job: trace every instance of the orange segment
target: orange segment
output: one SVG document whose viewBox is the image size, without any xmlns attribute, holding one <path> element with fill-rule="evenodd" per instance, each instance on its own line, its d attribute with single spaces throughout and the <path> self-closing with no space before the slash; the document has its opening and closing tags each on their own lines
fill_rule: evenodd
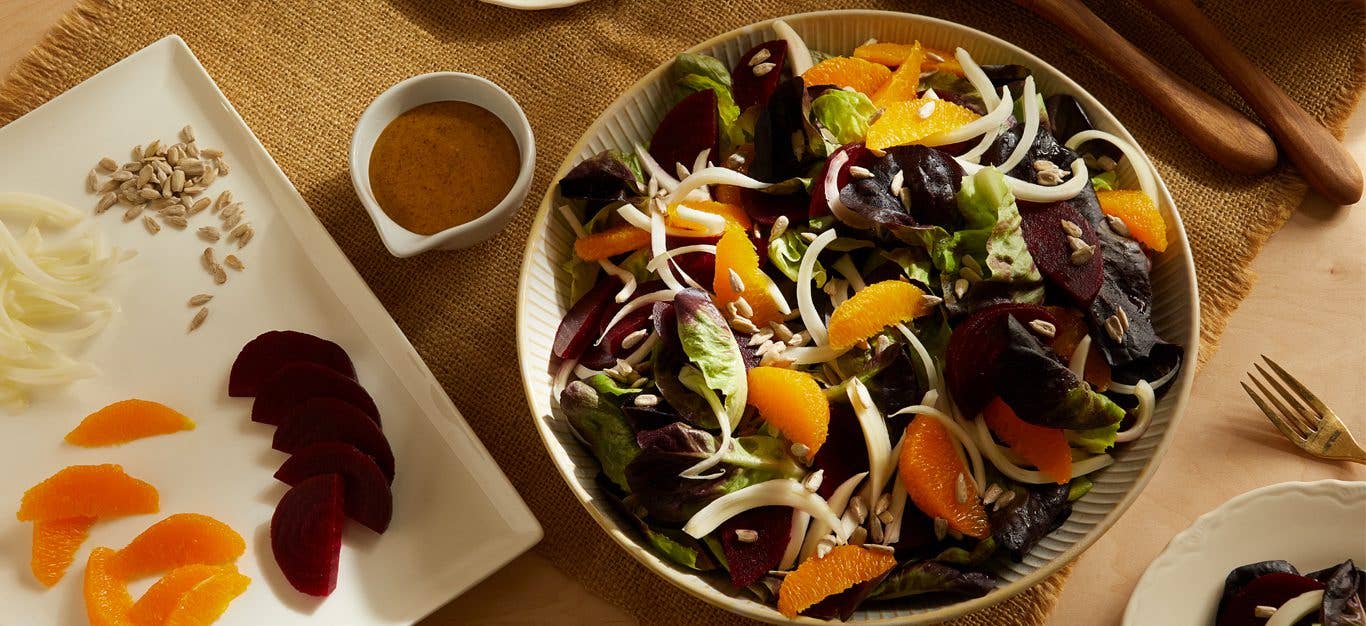
<svg viewBox="0 0 1366 626">
<path fill-rule="evenodd" d="M 1050 306 L 1048 309 L 1054 318 L 1056 331 L 1051 347 L 1063 360 L 1069 360 L 1082 338 L 1088 334 L 1089 330 L 1081 312 L 1070 308 Z M 1097 343 L 1092 341 L 1087 358 L 1082 378 L 1102 392 L 1107 389 L 1111 380 L 1111 368 L 1101 353 Z"/>
<path fill-rule="evenodd" d="M 1065 484 L 1070 481 L 1072 474 L 1071 450 L 1062 429 L 1048 428 L 1031 424 L 1020 419 L 1004 401 L 997 397 L 984 410 L 984 418 L 990 429 L 1016 453 L 1058 484 Z"/>
<path fill-rule="evenodd" d="M 149 527 L 118 552 L 113 570 L 125 579 L 134 579 L 192 564 L 221 565 L 231 563 L 245 552 L 245 543 L 242 537 L 227 525 L 209 516 L 190 513 L 182 513 L 173 515 Z"/>
<path fill-rule="evenodd" d="M 1122 220 L 1128 228 L 1131 237 L 1158 253 L 1164 252 L 1168 245 L 1166 224 L 1152 199 L 1141 191 L 1133 190 L 1103 190 L 1096 193 L 1101 209 L 1105 214 L 1115 216 Z"/>
<path fill-rule="evenodd" d="M 919 52 L 919 42 L 912 44 L 906 44 L 887 42 L 877 42 L 858 46 L 854 51 L 853 57 L 892 67 L 905 65 L 909 56 L 914 52 Z M 915 64 L 918 75 L 919 67 L 919 61 Z"/>
<path fill-rule="evenodd" d="M 215 566 L 200 564 L 193 564 L 174 569 L 158 580 L 134 603 L 129 613 L 130 620 L 137 626 L 159 626 L 166 623 L 167 618 L 178 605 L 182 597 L 197 585 L 221 573 L 236 571 L 234 566 Z"/>
<path fill-rule="evenodd" d="M 748 403 L 756 408 L 763 419 L 776 428 L 789 441 L 805 445 L 810 450 L 806 456 L 808 460 L 812 459 L 826 439 L 830 417 L 829 404 L 818 383 L 807 373 L 790 369 L 762 366 L 748 370 Z"/>
<path fill-rule="evenodd" d="M 834 57 L 825 60 L 808 69 L 802 76 L 806 86 L 827 85 L 834 85 L 838 87 L 850 87 L 871 97 L 891 76 L 891 71 L 885 66 L 861 58 L 845 57 Z"/>
<path fill-rule="evenodd" d="M 985 510 L 978 498 L 977 489 L 946 428 L 933 417 L 919 414 L 906 428 L 899 465 L 899 473 L 903 484 L 916 507 L 930 517 L 946 519 L 950 528 L 965 535 L 980 539 L 989 535 L 991 531 Z M 957 481 L 962 474 L 969 495 L 964 503 L 959 503 L 957 497 Z"/>
<path fill-rule="evenodd" d="M 889 325 L 910 320 L 928 312 L 921 290 L 908 282 L 889 280 L 867 286 L 839 305 L 832 313 L 828 329 L 829 344 L 837 350 L 847 350 L 861 340 L 871 338 Z"/>
<path fill-rule="evenodd" d="M 76 517 L 67 519 L 40 520 L 35 522 L 32 536 L 31 569 L 36 579 L 45 586 L 51 587 L 61 580 L 66 570 L 74 560 L 77 551 L 88 535 L 90 529 L 97 520 L 93 517 Z"/>
<path fill-rule="evenodd" d="M 109 568 L 115 556 L 115 552 L 108 548 L 100 547 L 93 550 L 88 559 L 85 573 L 83 594 L 90 626 L 132 626 L 127 614 L 133 603 L 124 580 L 112 574 Z"/>
<path fill-rule="evenodd" d="M 776 321 L 781 321 L 784 317 L 769 291 L 772 280 L 760 269 L 758 253 L 745 231 L 735 226 L 728 226 L 717 243 L 717 248 L 713 286 L 718 305 L 723 306 L 743 295 L 755 313 L 750 318 L 757 326 L 762 327 Z M 729 275 L 730 270 L 734 270 L 744 284 L 743 294 L 733 291 Z"/>
<path fill-rule="evenodd" d="M 645 247 L 650 244 L 650 234 L 630 224 L 621 224 L 602 231 L 584 236 L 576 240 L 574 245 L 576 255 L 587 261 L 598 261 Z"/>
<path fill-rule="evenodd" d="M 923 49 L 925 53 L 921 67 L 921 71 L 943 71 L 955 74 L 962 77 L 964 74 L 961 64 L 957 61 L 952 51 L 930 48 L 927 47 Z"/>
<path fill-rule="evenodd" d="M 113 403 L 89 415 L 65 437 L 66 442 L 83 447 L 95 447 L 121 444 L 141 438 L 194 429 L 195 423 L 182 414 L 160 403 L 138 399 L 130 399 Z"/>
<path fill-rule="evenodd" d="M 739 203 L 728 203 L 713 201 L 703 201 L 699 202 L 689 201 L 683 205 L 689 208 L 722 217 L 728 225 L 734 225 L 747 232 L 751 227 L 752 223 L 748 215 Z M 699 226 L 678 216 L 674 207 L 670 207 L 667 222 L 669 226 L 684 229 L 699 229 Z"/>
<path fill-rule="evenodd" d="M 961 127 L 981 117 L 974 112 L 948 101 L 925 98 L 918 98 L 912 100 L 890 104 L 884 113 L 868 129 L 866 141 L 869 148 L 880 149 L 916 143 L 936 134 L 945 132 Z M 928 117 L 921 117 L 922 106 L 929 112 Z M 927 106 L 934 102 L 932 109 Z"/>
<path fill-rule="evenodd" d="M 165 626 L 207 626 L 217 620 L 227 609 L 231 601 L 243 593 L 250 584 L 250 578 L 234 570 L 218 574 L 198 584 L 181 597 L 175 608 L 164 622 Z"/>
<path fill-rule="evenodd" d="M 897 564 L 894 555 L 889 552 L 877 551 L 855 545 L 841 545 L 833 548 L 825 556 L 806 560 L 796 569 L 785 576 L 778 592 L 778 610 L 789 618 L 796 618 L 799 614 L 827 597 L 844 591 L 858 584 L 877 578 L 892 569 Z"/>
<path fill-rule="evenodd" d="M 920 79 L 920 65 L 924 55 L 918 42 L 907 51 L 904 61 L 886 84 L 872 96 L 873 104 L 884 108 L 893 103 L 914 100 L 918 98 L 918 87 Z"/>
<path fill-rule="evenodd" d="M 78 517 L 110 517 L 158 512 L 158 493 L 152 485 L 129 476 L 120 465 L 106 464 L 102 465 L 77 465 L 68 467 L 31 488 L 23 495 L 17 517 L 19 521 L 51 520 Z"/>
</svg>

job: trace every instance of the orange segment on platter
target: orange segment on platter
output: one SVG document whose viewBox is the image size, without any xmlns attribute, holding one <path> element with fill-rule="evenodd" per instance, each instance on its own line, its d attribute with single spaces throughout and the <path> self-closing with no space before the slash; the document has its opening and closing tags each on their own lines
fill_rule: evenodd
<svg viewBox="0 0 1366 626">
<path fill-rule="evenodd" d="M 1168 244 L 1166 224 L 1152 199 L 1140 190 L 1103 190 L 1096 193 L 1101 209 L 1105 214 L 1115 216 L 1122 220 L 1128 228 L 1131 237 L 1158 253 L 1164 252 Z"/>
<path fill-rule="evenodd" d="M 220 565 L 232 563 L 245 552 L 245 542 L 239 534 L 227 525 L 209 516 L 190 513 L 182 513 L 173 515 L 149 527 L 118 552 L 113 570 L 125 579 L 134 579 L 192 564 Z"/>
<path fill-rule="evenodd" d="M 873 103 L 880 107 L 885 107 L 893 103 L 915 100 L 919 97 L 918 89 L 920 78 L 920 65 L 924 55 L 918 42 L 908 48 L 898 70 L 894 72 L 890 80 L 872 96 Z"/>
<path fill-rule="evenodd" d="M 130 399 L 113 403 L 89 415 L 65 437 L 66 442 L 83 447 L 95 447 L 121 444 L 141 438 L 193 429 L 196 425 L 189 418 L 171 408 L 156 402 L 138 399 Z"/>
<path fill-rule="evenodd" d="M 921 290 L 908 282 L 889 280 L 867 286 L 839 305 L 832 313 L 828 329 L 829 342 L 834 349 L 847 350 L 861 340 L 871 338 L 888 326 L 913 319 L 928 312 Z"/>
<path fill-rule="evenodd" d="M 165 626 L 207 626 L 217 620 L 227 609 L 231 601 L 243 593 L 251 582 L 250 578 L 234 570 L 214 575 L 195 586 L 182 596 L 165 621 Z"/>
<path fill-rule="evenodd" d="M 164 624 L 183 596 L 197 585 L 221 573 L 236 571 L 234 566 L 216 566 L 200 564 L 193 564 L 174 569 L 158 580 L 134 603 L 129 613 L 130 620 L 137 626 L 158 626 Z"/>
<path fill-rule="evenodd" d="M 718 305 L 723 307 L 743 295 L 755 313 L 750 318 L 759 328 L 784 318 L 769 291 L 771 280 L 760 268 L 758 254 L 745 231 L 729 225 L 717 243 L 717 248 L 713 286 Z M 732 269 L 739 276 L 744 286 L 743 294 L 736 292 L 732 287 L 729 274 Z"/>
<path fill-rule="evenodd" d="M 830 415 L 829 404 L 818 383 L 807 373 L 789 369 L 763 366 L 748 370 L 748 403 L 756 408 L 763 419 L 777 429 L 789 441 L 805 445 L 809 451 L 805 458 L 812 459 L 827 437 Z"/>
<path fill-rule="evenodd" d="M 85 572 L 83 594 L 89 622 L 93 626 L 132 626 L 127 615 L 133 603 L 125 581 L 111 572 L 110 568 L 116 552 L 108 548 L 101 547 L 93 550 L 88 559 Z"/>
<path fill-rule="evenodd" d="M 747 231 L 753 226 L 749 216 L 738 203 L 732 203 L 713 201 L 689 201 L 684 204 L 688 208 L 722 217 L 728 225 L 733 225 Z M 670 207 L 669 214 L 667 220 L 669 226 L 684 229 L 700 230 L 700 225 L 687 221 L 676 214 L 675 207 Z"/>
<path fill-rule="evenodd" d="M 831 85 L 843 88 L 848 86 L 871 97 L 891 76 L 891 72 L 886 66 L 859 58 L 847 57 L 834 57 L 823 61 L 808 69 L 802 76 L 806 86 Z"/>
<path fill-rule="evenodd" d="M 1006 403 L 997 397 L 984 410 L 984 418 L 989 428 L 1016 453 L 1058 484 L 1066 484 L 1071 480 L 1072 474 L 1071 450 L 1063 430 L 1039 426 L 1021 420 Z"/>
<path fill-rule="evenodd" d="M 980 539 L 989 535 L 991 530 L 985 510 L 978 497 L 975 483 L 958 453 L 947 429 L 933 417 L 920 414 L 908 425 L 903 439 L 899 470 L 900 478 L 915 506 L 930 517 L 946 519 L 950 528 L 965 535 Z M 968 495 L 965 502 L 959 503 L 957 497 L 957 482 L 960 475 L 964 477 Z"/>
<path fill-rule="evenodd" d="M 778 592 L 778 610 L 789 618 L 795 618 L 802 612 L 829 596 L 842 592 L 860 583 L 875 579 L 892 569 L 897 564 L 894 555 L 889 552 L 877 551 L 854 545 L 841 545 L 833 548 L 825 556 L 806 560 L 796 569 L 785 576 Z"/>
<path fill-rule="evenodd" d="M 79 548 L 88 535 L 90 529 L 97 520 L 92 516 L 61 519 L 36 521 L 33 528 L 31 559 L 31 570 L 37 580 L 48 588 L 60 581 L 67 569 L 73 561 Z"/>
<path fill-rule="evenodd" d="M 574 245 L 576 255 L 580 258 L 587 261 L 597 261 L 642 248 L 650 244 L 650 233 L 629 224 L 623 224 L 595 233 L 590 234 L 576 240 Z"/>
<path fill-rule="evenodd" d="M 68 467 L 31 488 L 23 495 L 17 517 L 19 521 L 51 520 L 78 517 L 95 517 L 99 518 L 154 513 L 158 511 L 158 493 L 153 486 L 126 474 L 121 466 L 112 464 L 99 465 L 77 465 Z"/>
<path fill-rule="evenodd" d="M 918 98 L 911 100 L 890 104 L 884 113 L 867 130 L 866 145 L 873 149 L 885 149 L 890 147 L 917 143 L 931 136 L 958 128 L 980 118 L 975 112 L 948 101 L 926 98 Z M 922 112 L 928 112 L 927 116 L 922 117 Z"/>
</svg>

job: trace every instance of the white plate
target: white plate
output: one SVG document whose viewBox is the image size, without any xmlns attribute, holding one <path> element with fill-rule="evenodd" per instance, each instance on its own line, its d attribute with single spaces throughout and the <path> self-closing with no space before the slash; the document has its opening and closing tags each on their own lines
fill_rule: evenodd
<svg viewBox="0 0 1366 626">
<path fill-rule="evenodd" d="M 0 190 L 40 193 L 85 209 L 95 202 L 84 190 L 85 172 L 103 155 L 124 162 L 131 147 L 158 137 L 173 141 L 182 125 L 192 123 L 202 145 L 224 148 L 233 170 L 210 190 L 230 189 L 242 201 L 258 234 L 241 255 L 248 268 L 217 289 L 197 261 L 204 244 L 192 233 L 167 228 L 152 238 L 139 223 L 123 224 L 119 207 L 90 221 L 116 244 L 139 250 L 107 291 L 123 306 L 108 329 L 91 343 L 83 356 L 104 373 L 38 400 L 20 415 L 0 415 L 0 500 L 16 507 L 22 491 L 67 465 L 110 462 L 155 485 L 161 493 L 161 514 L 99 522 L 59 586 L 43 591 L 28 571 L 30 525 L 0 514 L 0 622 L 7 624 L 82 624 L 81 565 L 94 546 L 121 547 L 148 525 L 173 512 L 199 512 L 222 519 L 246 537 L 249 549 L 238 565 L 254 582 L 226 613 L 221 624 L 406 624 L 416 621 L 540 540 L 540 527 L 402 333 L 303 200 L 179 37 L 160 40 L 0 130 Z M 273 509 L 285 488 L 271 476 L 286 456 L 271 449 L 273 428 L 249 421 L 250 399 L 226 397 L 227 375 L 237 351 L 250 339 L 270 329 L 297 329 L 332 339 L 349 351 L 361 382 L 375 398 L 396 458 L 393 524 L 382 537 L 348 523 L 337 588 L 330 598 L 317 602 L 292 590 L 270 553 L 268 529 Z M 163 402 L 189 415 L 199 425 L 194 431 L 140 440 L 115 448 L 82 449 L 63 444 L 62 437 L 86 414 L 110 402 L 135 396 Z M 216 293 L 208 320 L 200 330 L 187 336 L 188 297 L 200 292 Z M 192 228 L 212 223 L 207 212 L 192 219 Z"/>
<path fill-rule="evenodd" d="M 1128 603 L 1123 622 L 1124 626 L 1209 626 L 1212 622 L 1227 574 L 1238 566 L 1266 560 L 1287 560 L 1303 573 L 1318 570 L 1352 558 L 1358 565 L 1366 563 L 1366 482 L 1326 480 L 1314 482 L 1289 482 L 1262 487 L 1234 497 L 1216 509 L 1199 517 L 1190 527 L 1175 536 L 1143 574 Z"/>
<path fill-rule="evenodd" d="M 533 417 L 554 464 L 590 514 L 627 553 L 672 584 L 716 606 L 753 618 L 773 622 L 787 621 L 775 609 L 757 602 L 747 593 L 729 594 L 721 577 L 702 575 L 672 565 L 638 543 L 636 530 L 617 515 L 594 483 L 599 464 L 577 442 L 564 420 L 553 417 L 549 363 L 554 333 L 568 305 L 568 284 L 559 268 L 572 250 L 573 234 L 562 219 L 550 219 L 553 197 L 547 193 L 531 230 L 519 290 L 518 339 L 520 364 Z M 999 602 L 1045 578 L 1090 546 L 1119 518 L 1147 483 L 1175 432 L 1174 425 L 1187 402 L 1195 367 L 1186 366 L 1157 404 L 1153 425 L 1141 439 L 1115 452 L 1116 463 L 1097 475 L 1095 489 L 1076 504 L 1071 518 L 1057 531 L 1043 540 L 1020 563 L 999 569 L 1002 585 L 986 597 L 940 606 L 906 603 L 877 604 L 860 610 L 851 619 L 891 624 L 934 623 Z M 785 18 L 813 49 L 844 54 L 871 37 L 884 41 L 918 41 L 939 49 L 967 48 L 980 63 L 1021 63 L 1031 68 L 1042 93 L 1070 93 L 1080 101 L 1097 127 L 1137 144 L 1114 116 L 1082 88 L 1037 57 L 999 38 L 947 21 L 904 13 L 859 10 L 810 13 Z M 1153 268 L 1155 327 L 1166 338 L 1186 347 L 1188 365 L 1197 362 L 1199 315 L 1195 273 L 1187 240 L 1169 192 L 1159 178 L 1159 204 L 1167 220 L 1172 242 Z M 634 143 L 646 143 L 664 112 L 668 86 L 665 62 L 620 96 L 597 120 L 566 157 L 554 181 L 579 161 L 608 148 L 628 148 Z M 730 67 L 753 45 L 776 38 L 769 20 L 718 36 L 690 50 L 717 56 Z M 1120 171 L 1120 182 L 1127 187 L 1137 187 L 1131 171 Z M 802 623 L 826 623 L 804 617 Z"/>
</svg>

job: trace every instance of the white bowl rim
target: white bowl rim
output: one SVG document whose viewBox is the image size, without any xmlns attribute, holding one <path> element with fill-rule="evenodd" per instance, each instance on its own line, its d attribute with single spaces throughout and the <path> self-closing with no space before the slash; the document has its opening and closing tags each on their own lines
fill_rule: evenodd
<svg viewBox="0 0 1366 626">
<path fill-rule="evenodd" d="M 523 205 L 534 175 L 536 156 L 534 133 L 525 112 L 515 98 L 499 85 L 484 77 L 470 73 L 445 71 L 420 74 L 409 77 L 391 86 L 374 98 L 357 120 L 349 147 L 348 161 L 354 191 L 368 214 L 386 248 L 392 255 L 402 258 L 450 245 L 465 247 L 485 241 L 498 233 Z M 378 106 L 421 83 L 429 81 L 445 81 L 453 87 L 448 87 L 450 99 L 458 99 L 468 86 L 460 87 L 461 83 L 473 84 L 475 89 L 483 89 L 509 104 L 514 119 L 509 120 L 491 110 L 509 129 L 519 146 L 519 167 L 515 182 L 500 202 L 478 218 L 429 235 L 420 235 L 404 228 L 385 213 L 368 189 L 368 181 L 362 179 L 362 170 L 368 172 L 368 160 L 374 145 L 373 141 L 362 147 L 358 130 L 378 115 Z M 411 244 L 393 240 L 386 226 L 413 238 Z M 478 232 L 487 226 L 493 226 L 482 237 Z M 386 126 L 393 118 L 383 121 Z"/>
<path fill-rule="evenodd" d="M 1174 254 L 1173 262 L 1180 262 L 1191 287 L 1184 303 L 1191 315 L 1185 332 L 1192 340 L 1184 349 L 1183 368 L 1173 383 L 1179 390 L 1171 417 L 1163 436 L 1133 483 L 1107 515 L 1061 554 L 1019 579 L 998 587 L 987 595 L 897 617 L 860 620 L 856 623 L 883 626 L 938 623 L 998 604 L 1034 586 L 1074 560 L 1110 529 L 1142 492 L 1155 473 L 1172 442 L 1187 405 L 1199 357 L 1200 317 L 1198 287 L 1192 253 L 1183 222 L 1161 174 L 1153 167 L 1159 191 L 1160 206 L 1175 227 L 1166 254 Z M 829 625 L 830 621 L 801 616 L 788 620 L 771 607 L 750 598 L 726 594 L 710 584 L 696 584 L 681 573 L 666 566 L 619 525 L 591 504 L 592 498 L 565 466 L 556 462 L 552 455 L 549 459 L 585 510 L 618 545 L 647 569 L 691 595 L 722 610 L 767 623 Z M 527 301 L 525 286 L 532 269 L 531 254 L 552 213 L 555 184 L 578 162 L 577 155 L 608 116 L 618 114 L 627 97 L 660 78 L 668 69 L 672 59 L 665 61 L 622 92 L 596 118 L 570 150 L 549 184 L 529 232 L 520 275 L 517 302 L 518 359 L 529 411 L 548 454 L 560 444 L 543 419 L 536 414 L 534 391 L 526 374 L 531 368 L 547 365 L 527 363 L 525 346 Z M 1099 100 L 1061 71 L 1021 47 L 989 33 L 948 20 L 906 12 L 866 9 L 838 9 L 786 15 L 759 21 L 722 33 L 688 48 L 685 52 L 697 53 L 753 30 L 769 27 L 775 20 L 795 21 L 826 18 L 871 17 L 919 21 L 971 33 L 1011 52 L 1033 71 L 1049 72 L 1091 111 L 1096 110 L 1116 121 L 1118 136 L 1132 143 L 1151 165 L 1146 152 L 1125 127 Z"/>
</svg>

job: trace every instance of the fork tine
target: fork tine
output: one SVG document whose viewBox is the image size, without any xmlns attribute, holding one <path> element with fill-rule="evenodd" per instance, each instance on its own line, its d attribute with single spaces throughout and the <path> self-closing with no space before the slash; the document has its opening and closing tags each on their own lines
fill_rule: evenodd
<svg viewBox="0 0 1366 626">
<path fill-rule="evenodd" d="M 1282 433 L 1282 435 L 1291 441 L 1297 443 L 1304 441 L 1306 438 L 1300 435 L 1295 428 L 1282 418 L 1261 398 L 1244 382 L 1240 382 L 1240 384 L 1248 395 L 1263 412 L 1276 429 Z"/>
<path fill-rule="evenodd" d="M 1325 415 L 1331 413 L 1331 410 L 1306 387 L 1275 362 L 1265 355 L 1261 355 L 1261 358 L 1293 389 L 1297 392 L 1299 396 L 1315 410 L 1320 418 Z"/>
<path fill-rule="evenodd" d="M 1304 407 L 1295 395 L 1286 390 L 1277 378 L 1267 372 L 1258 364 L 1254 363 L 1254 367 L 1277 392 L 1288 405 L 1294 408 L 1301 424 L 1307 427 L 1310 432 L 1317 430 L 1317 425 L 1322 416 Z"/>
<path fill-rule="evenodd" d="M 1307 439 L 1309 432 L 1304 425 L 1292 417 L 1292 413 L 1281 402 L 1276 395 L 1272 394 L 1262 383 L 1257 377 L 1249 374 L 1249 376 L 1253 383 L 1268 401 L 1277 408 L 1276 414 L 1279 419 L 1284 422 L 1294 431 L 1298 434 L 1298 439 Z"/>
</svg>

